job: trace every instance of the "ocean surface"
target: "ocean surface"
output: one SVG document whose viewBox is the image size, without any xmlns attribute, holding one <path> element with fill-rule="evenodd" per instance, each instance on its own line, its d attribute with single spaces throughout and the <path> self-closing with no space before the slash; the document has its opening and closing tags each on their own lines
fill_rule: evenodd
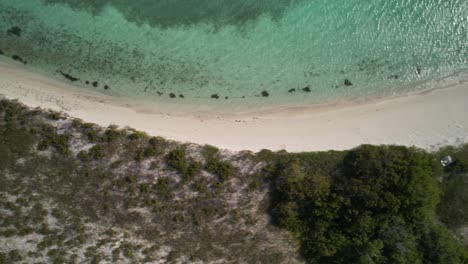
<svg viewBox="0 0 468 264">
<path fill-rule="evenodd" d="M 468 0 L 376 0 L 372 1 L 350 0 L 137 0 L 0 0 L 0 54 L 27 67 L 83 88 L 121 97 L 178 104 L 248 107 L 267 105 L 305 105 L 340 102 L 353 99 L 388 96 L 426 88 L 446 77 L 468 73 Z"/>
</svg>

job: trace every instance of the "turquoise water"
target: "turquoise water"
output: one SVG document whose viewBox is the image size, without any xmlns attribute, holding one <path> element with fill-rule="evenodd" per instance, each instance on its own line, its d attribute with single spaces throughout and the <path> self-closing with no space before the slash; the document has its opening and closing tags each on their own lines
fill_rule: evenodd
<svg viewBox="0 0 468 264">
<path fill-rule="evenodd" d="M 312 104 L 375 96 L 386 96 L 405 92 L 452 75 L 468 72 L 468 0 L 376 0 L 372 1 L 350 0 L 264 0 L 260 1 L 246 0 L 142 0 L 138 1 L 116 0 L 81 1 L 75 0 L 0 0 L 0 48 L 6 56 L 18 55 L 32 69 L 38 69 L 68 82 L 75 78 L 74 85 L 117 96 L 137 98 L 158 102 L 188 103 L 206 105 Z"/>
</svg>

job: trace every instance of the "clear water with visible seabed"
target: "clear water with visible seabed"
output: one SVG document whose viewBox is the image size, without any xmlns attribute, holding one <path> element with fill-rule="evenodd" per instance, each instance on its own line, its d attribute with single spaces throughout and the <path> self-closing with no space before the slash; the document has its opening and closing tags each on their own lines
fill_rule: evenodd
<svg viewBox="0 0 468 264">
<path fill-rule="evenodd" d="M 407 92 L 447 77 L 468 72 L 468 0 L 376 0 L 372 1 L 346 0 L 134 0 L 0 0 L 0 49 L 3 55 L 24 62 L 27 66 L 81 87 L 117 96 L 160 102 L 192 104 L 202 106 L 235 106 L 239 108 L 267 105 L 308 105 L 379 96 L 387 96 Z"/>
</svg>

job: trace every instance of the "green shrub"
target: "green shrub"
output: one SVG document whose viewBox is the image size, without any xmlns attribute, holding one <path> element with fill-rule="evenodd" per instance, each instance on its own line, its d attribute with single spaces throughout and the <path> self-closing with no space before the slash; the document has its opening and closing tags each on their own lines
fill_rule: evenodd
<svg viewBox="0 0 468 264">
<path fill-rule="evenodd" d="M 117 130 L 119 129 L 115 126 L 109 126 L 109 127 L 104 133 L 102 138 L 104 142 L 111 143 L 117 141 L 117 140 L 125 135 L 125 132 L 123 131 Z"/>
<path fill-rule="evenodd" d="M 155 156 L 158 154 L 158 147 L 155 145 L 150 144 L 144 151 L 144 157 L 147 158 Z"/>
<path fill-rule="evenodd" d="M 145 158 L 145 154 L 144 150 L 137 150 L 135 156 L 135 161 L 140 162 L 144 160 Z"/>
<path fill-rule="evenodd" d="M 124 257 L 131 259 L 134 257 L 134 246 L 128 243 L 124 243 L 121 245 L 121 249 Z"/>
<path fill-rule="evenodd" d="M 158 247 L 154 245 L 153 246 L 145 248 L 141 251 L 141 254 L 146 257 L 145 258 L 144 261 L 146 262 L 150 262 L 155 260 L 155 254 L 158 249 Z"/>
<path fill-rule="evenodd" d="M 86 135 L 89 141 L 93 143 L 96 142 L 97 142 L 98 138 L 98 132 L 94 129 L 90 128 L 92 129 L 88 129 L 88 132 L 87 130 Z"/>
<path fill-rule="evenodd" d="M 137 131 L 133 132 L 133 133 L 129 135 L 129 139 L 132 140 L 137 140 L 141 139 L 146 138 L 148 137 L 147 133 L 140 131 Z"/>
<path fill-rule="evenodd" d="M 68 154 L 69 152 L 69 136 L 64 134 L 61 135 L 57 134 L 56 129 L 53 127 L 49 125 L 43 124 L 41 128 L 40 135 L 40 140 L 37 148 L 41 151 L 46 150 L 50 147 L 54 147 L 59 153 L 64 154 Z"/>
<path fill-rule="evenodd" d="M 133 175 L 129 175 L 131 176 L 128 176 L 124 179 L 129 183 L 135 183 L 136 181 L 136 177 Z"/>
<path fill-rule="evenodd" d="M 179 148 L 180 149 L 177 149 L 173 150 L 166 155 L 165 159 L 167 164 L 170 168 L 174 169 L 183 174 L 185 174 L 187 170 L 187 164 L 185 158 L 185 152 L 184 150 Z"/>
<path fill-rule="evenodd" d="M 92 159 L 96 160 L 100 160 L 104 158 L 105 156 L 105 149 L 103 145 L 97 144 L 98 145 L 94 145 L 89 151 L 89 155 L 90 155 Z"/>
<path fill-rule="evenodd" d="M 468 251 L 455 239 L 453 234 L 444 227 L 440 225 L 429 225 L 421 231 L 422 235 L 420 241 L 420 251 L 422 251 L 422 258 L 424 259 L 424 263 L 438 263 L 443 264 L 447 263 L 460 264 L 466 264 L 468 260 Z"/>
<path fill-rule="evenodd" d="M 38 231 L 38 233 L 44 235 L 48 235 L 50 234 L 50 230 L 49 226 L 47 222 L 43 222 L 45 223 L 42 223 Z"/>
<path fill-rule="evenodd" d="M 52 144 L 61 154 L 65 154 L 69 153 L 69 136 L 67 135 L 59 135 L 55 137 L 52 143 Z"/>
<path fill-rule="evenodd" d="M 31 209 L 29 213 L 29 215 L 33 224 L 37 224 L 44 221 L 44 218 L 47 216 L 48 212 L 43 208 L 42 204 L 38 203 L 36 203 Z"/>
<path fill-rule="evenodd" d="M 196 176 L 201 172 L 202 164 L 199 162 L 193 162 L 188 166 L 187 171 L 183 176 L 184 180 L 190 180 L 194 178 Z"/>
<path fill-rule="evenodd" d="M 443 187 L 444 193 L 441 202 L 438 207 L 438 214 L 443 222 L 449 227 L 455 230 L 467 224 L 468 222 L 468 177 L 464 174 L 457 174 L 450 177 L 443 183 Z"/>
<path fill-rule="evenodd" d="M 89 155 L 87 151 L 81 151 L 77 154 L 77 158 L 82 161 L 86 162 L 91 160 L 91 158 L 90 153 Z"/>
<path fill-rule="evenodd" d="M 196 191 L 206 195 L 207 194 L 209 194 L 209 190 L 208 190 L 206 181 L 204 180 L 195 180 L 193 187 Z"/>
<path fill-rule="evenodd" d="M 4 229 L 1 231 L 0 232 L 0 236 L 8 238 L 9 237 L 15 236 L 17 233 L 17 232 L 16 228 L 7 228 L 9 229 Z"/>
<path fill-rule="evenodd" d="M 265 161 L 274 161 L 276 157 L 276 153 L 272 152 L 271 150 L 263 149 L 262 150 L 257 153 L 256 152 L 256 157 L 258 160 Z"/>
<path fill-rule="evenodd" d="M 49 112 L 48 118 L 54 120 L 60 120 L 61 116 L 62 115 L 58 112 L 51 112 L 50 114 Z"/>
<path fill-rule="evenodd" d="M 83 123 L 81 127 L 81 128 L 85 129 L 89 129 L 94 128 L 95 125 L 92 123 Z"/>
<path fill-rule="evenodd" d="M 39 142 L 37 148 L 39 151 L 43 151 L 48 149 L 50 147 L 51 143 L 52 142 L 45 140 L 43 140 Z"/>
<path fill-rule="evenodd" d="M 115 263 L 116 262 L 120 259 L 121 252 L 121 249 L 119 248 L 115 248 L 114 250 L 113 248 L 112 255 L 112 259 Z"/>
<path fill-rule="evenodd" d="M 11 250 L 8 255 L 8 259 L 10 263 L 13 263 L 18 262 L 23 260 L 23 258 L 21 254 L 18 250 Z"/>
<path fill-rule="evenodd" d="M 170 262 L 176 261 L 175 260 L 177 256 L 175 252 L 173 251 L 172 251 L 168 254 L 167 259 L 167 261 Z"/>
<path fill-rule="evenodd" d="M 217 157 L 218 153 L 219 153 L 219 149 L 213 146 L 209 145 L 204 145 L 202 148 L 201 153 L 202 155 L 205 159 L 207 161 Z"/>
<path fill-rule="evenodd" d="M 151 170 L 155 170 L 159 168 L 159 162 L 155 161 L 152 161 L 150 165 L 150 168 Z"/>
<path fill-rule="evenodd" d="M 124 162 L 124 161 L 120 159 L 118 160 L 117 160 L 111 163 L 110 166 L 111 169 L 115 169 L 121 166 Z"/>
<path fill-rule="evenodd" d="M 77 254 L 74 253 L 70 255 L 68 259 L 68 262 L 66 263 L 72 263 L 70 264 L 78 263 L 78 260 L 79 258 Z"/>
<path fill-rule="evenodd" d="M 144 194 L 148 193 L 150 189 L 150 187 L 148 183 L 141 183 L 140 186 L 140 192 Z"/>
<path fill-rule="evenodd" d="M 160 137 L 151 137 L 148 142 L 149 144 L 148 148 L 149 150 L 148 156 L 149 155 L 153 156 L 162 154 L 164 151 L 164 150 L 168 148 L 170 144 L 164 138 Z"/>
<path fill-rule="evenodd" d="M 217 195 L 219 196 L 222 192 L 223 188 L 222 183 L 218 181 L 214 181 L 213 183 L 212 181 L 211 187 L 210 189 Z"/>
<path fill-rule="evenodd" d="M 165 139 L 161 137 L 153 137 L 149 139 L 149 143 L 151 146 L 155 146 L 162 145 L 165 143 Z"/>
<path fill-rule="evenodd" d="M 260 186 L 260 180 L 258 179 L 254 179 L 249 183 L 248 188 L 249 192 L 252 192 L 258 190 Z"/>
<path fill-rule="evenodd" d="M 221 181 L 226 181 L 230 179 L 233 175 L 234 173 L 234 169 L 231 163 L 217 159 L 210 159 L 206 165 L 206 170 L 215 175 L 218 176 Z"/>
<path fill-rule="evenodd" d="M 169 194 L 170 188 L 170 182 L 171 182 L 169 178 L 165 177 L 160 177 L 154 187 L 156 191 L 165 196 L 168 194 Z"/>
<path fill-rule="evenodd" d="M 31 150 L 37 141 L 37 136 L 32 134 L 28 131 L 22 128 L 9 130 L 7 129 L 2 129 L 2 126 L 0 124 L 0 166 L 7 164 L 11 161 L 15 160 L 19 157 L 29 154 Z"/>
<path fill-rule="evenodd" d="M 82 126 L 83 125 L 83 121 L 80 119 L 76 118 L 72 120 L 72 127 L 74 128 L 78 128 Z"/>
<path fill-rule="evenodd" d="M 96 129 L 94 124 L 90 123 L 82 123 L 81 126 L 80 126 L 87 138 L 91 143 L 97 142 L 98 138 L 98 130 Z M 78 126 L 78 123 L 77 124 Z"/>
<path fill-rule="evenodd" d="M 159 150 L 157 146 L 153 145 L 150 144 L 150 145 L 145 148 L 146 149 L 141 149 L 137 150 L 136 155 L 136 161 L 142 161 L 148 158 L 156 156 L 158 153 L 159 155 Z"/>
</svg>

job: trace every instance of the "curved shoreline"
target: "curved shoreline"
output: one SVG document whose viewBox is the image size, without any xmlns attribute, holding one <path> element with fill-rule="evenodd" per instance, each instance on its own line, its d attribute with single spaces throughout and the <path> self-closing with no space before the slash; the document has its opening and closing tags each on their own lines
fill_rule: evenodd
<svg viewBox="0 0 468 264">
<path fill-rule="evenodd" d="M 257 151 L 263 149 L 298 151 L 309 151 L 334 149 L 339 150 L 352 148 L 361 144 L 392 144 L 413 145 L 428 149 L 450 144 L 457 145 L 468 141 L 468 83 L 459 81 L 450 87 L 416 92 L 406 95 L 368 101 L 306 107 L 282 107 L 272 110 L 230 114 L 215 114 L 208 112 L 186 114 L 192 110 L 180 105 L 158 105 L 126 100 L 83 90 L 38 74 L 29 72 L 21 67 L 0 62 L 0 94 L 10 99 L 17 99 L 28 106 L 47 108 L 57 111 L 62 111 L 68 115 L 105 126 L 113 124 L 123 127 L 127 126 L 159 136 L 178 141 L 212 145 L 231 150 L 248 150 Z"/>
</svg>

